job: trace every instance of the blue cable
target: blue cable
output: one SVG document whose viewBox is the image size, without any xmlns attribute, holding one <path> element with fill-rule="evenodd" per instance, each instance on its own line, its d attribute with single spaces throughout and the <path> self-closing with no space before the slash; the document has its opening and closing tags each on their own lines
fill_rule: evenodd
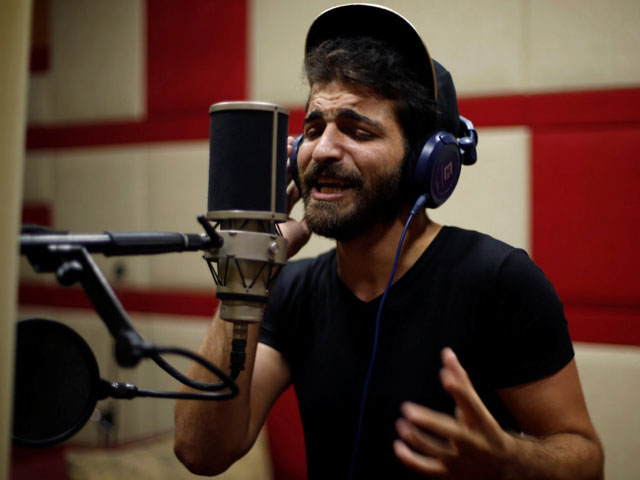
<svg viewBox="0 0 640 480">
<path fill-rule="evenodd" d="M 350 469 L 349 479 L 353 479 L 358 451 L 366 401 L 367 396 L 378 346 L 379 334 L 381 319 L 381 313 L 396 272 L 403 243 L 410 224 L 413 218 L 419 210 L 423 208 L 427 200 L 427 195 L 423 193 L 416 201 L 405 224 L 403 231 L 400 238 L 390 276 L 382 297 L 377 313 L 376 319 L 373 348 L 362 394 L 355 440 Z"/>
</svg>

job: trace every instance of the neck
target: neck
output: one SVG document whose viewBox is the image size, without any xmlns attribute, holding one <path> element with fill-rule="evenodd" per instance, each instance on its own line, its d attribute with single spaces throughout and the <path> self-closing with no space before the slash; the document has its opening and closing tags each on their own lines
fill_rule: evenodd
<svg viewBox="0 0 640 480">
<path fill-rule="evenodd" d="M 362 301 L 370 301 L 383 293 L 389 279 L 399 241 L 405 224 L 409 216 L 410 208 L 408 207 L 391 221 L 383 224 L 376 224 L 354 239 L 345 242 L 340 240 L 337 244 L 338 274 L 347 287 Z M 413 218 L 405 238 L 394 278 L 394 282 L 401 278 L 419 258 L 433 240 L 442 226 L 431 222 L 423 210 Z"/>
</svg>

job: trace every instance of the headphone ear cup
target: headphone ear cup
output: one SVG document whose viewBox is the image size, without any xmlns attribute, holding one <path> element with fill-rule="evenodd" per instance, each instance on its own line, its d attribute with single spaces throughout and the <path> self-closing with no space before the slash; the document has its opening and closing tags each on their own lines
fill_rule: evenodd
<svg viewBox="0 0 640 480">
<path fill-rule="evenodd" d="M 299 147 L 302 142 L 304 137 L 303 135 L 298 135 L 300 136 L 296 137 L 292 145 L 293 149 L 292 153 L 289 158 L 289 172 L 296 186 L 300 192 L 302 192 L 298 166 L 297 161 Z"/>
<path fill-rule="evenodd" d="M 428 197 L 426 206 L 430 208 L 436 208 L 447 200 L 453 192 L 459 179 L 461 167 L 461 155 L 457 140 L 452 134 L 441 131 L 433 134 L 424 145 L 418 158 L 413 179 L 413 183 L 422 193 L 426 193 Z"/>
</svg>

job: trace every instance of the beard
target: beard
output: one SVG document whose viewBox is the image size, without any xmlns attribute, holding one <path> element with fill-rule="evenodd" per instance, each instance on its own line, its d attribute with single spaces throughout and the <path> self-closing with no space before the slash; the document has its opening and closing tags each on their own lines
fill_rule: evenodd
<svg viewBox="0 0 640 480">
<path fill-rule="evenodd" d="M 402 167 L 378 173 L 367 183 L 362 175 L 358 172 L 333 163 L 322 166 L 312 162 L 301 177 L 302 195 L 305 208 L 305 217 L 308 227 L 316 234 L 341 241 L 352 240 L 376 224 L 382 224 L 390 221 L 397 215 L 404 203 L 401 188 L 403 181 Z M 311 197 L 312 188 L 317 184 L 317 178 L 322 175 L 340 179 L 344 185 L 352 190 L 353 200 L 348 206 L 339 201 L 335 202 L 316 200 Z"/>
</svg>

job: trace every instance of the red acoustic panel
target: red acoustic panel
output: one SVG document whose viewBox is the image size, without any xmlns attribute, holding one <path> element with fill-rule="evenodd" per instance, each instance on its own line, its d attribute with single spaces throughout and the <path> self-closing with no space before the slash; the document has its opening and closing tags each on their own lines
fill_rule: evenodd
<svg viewBox="0 0 640 480">
<path fill-rule="evenodd" d="M 530 116 L 531 104 L 536 101 L 537 97 L 524 94 L 516 94 L 512 95 L 492 95 L 489 102 L 489 97 L 470 97 L 460 96 L 458 100 L 460 114 L 466 117 L 472 121 L 476 127 L 483 126 L 512 125 L 527 125 L 530 121 Z"/>
<path fill-rule="evenodd" d="M 52 220 L 52 205 L 48 202 L 41 202 L 25 201 L 22 206 L 21 221 L 22 224 L 34 224 L 47 227 L 51 227 L 53 223 Z"/>
<path fill-rule="evenodd" d="M 194 289 L 186 290 L 159 288 L 148 289 L 137 287 L 123 287 L 115 288 L 114 292 L 128 313 L 154 313 L 172 315 L 183 315 L 193 317 L 202 317 L 208 321 L 212 318 L 220 302 L 215 298 L 215 292 L 212 285 L 212 289 Z M 18 301 L 20 305 L 37 305 L 58 308 L 72 308 L 92 310 L 92 305 L 84 290 L 77 286 L 69 288 L 62 287 L 56 284 L 22 281 L 19 286 L 18 295 Z"/>
<path fill-rule="evenodd" d="M 146 2 L 147 14 L 147 108 L 150 116 L 160 113 L 170 113 L 188 110 L 203 110 L 205 118 L 210 104 L 225 100 L 242 100 L 246 98 L 247 82 L 247 5 L 245 0 L 191 0 L 187 2 L 179 0 L 155 0 Z"/>
<path fill-rule="evenodd" d="M 272 408 L 266 421 L 270 449 L 274 472 L 274 480 L 303 480 L 307 479 L 306 468 L 306 456 L 303 429 L 299 413 L 297 398 L 294 390 L 291 386 L 281 395 Z"/>
<path fill-rule="evenodd" d="M 528 108 L 530 117 L 528 124 L 536 125 L 553 125 L 602 124 L 637 122 L 640 118 L 640 88 L 622 88 L 620 89 L 594 90 L 543 93 L 530 97 L 531 101 Z"/>
<path fill-rule="evenodd" d="M 640 250 L 637 243 L 640 233 L 640 164 L 635 153 L 640 147 L 640 125 L 623 125 L 569 130 L 534 130 L 532 138 L 532 210 L 532 246 L 535 259 L 552 281 L 565 304 L 592 306 L 640 307 Z"/>
<path fill-rule="evenodd" d="M 289 133 L 296 136 L 302 134 L 303 130 L 303 126 L 306 115 L 304 108 L 294 108 L 290 110 L 289 125 Z"/>
<path fill-rule="evenodd" d="M 571 337 L 575 341 L 586 342 L 640 346 L 640 309 L 630 309 L 610 307 L 592 307 L 566 306 L 565 311 L 568 320 Z"/>
<path fill-rule="evenodd" d="M 180 111 L 164 115 L 156 115 L 140 121 L 71 125 L 34 126 L 27 129 L 27 149 L 43 149 L 113 145 L 137 143 L 150 143 L 170 141 L 193 140 L 202 140 L 208 138 L 209 132 L 209 124 L 208 107 L 202 107 L 194 111 Z"/>
</svg>

